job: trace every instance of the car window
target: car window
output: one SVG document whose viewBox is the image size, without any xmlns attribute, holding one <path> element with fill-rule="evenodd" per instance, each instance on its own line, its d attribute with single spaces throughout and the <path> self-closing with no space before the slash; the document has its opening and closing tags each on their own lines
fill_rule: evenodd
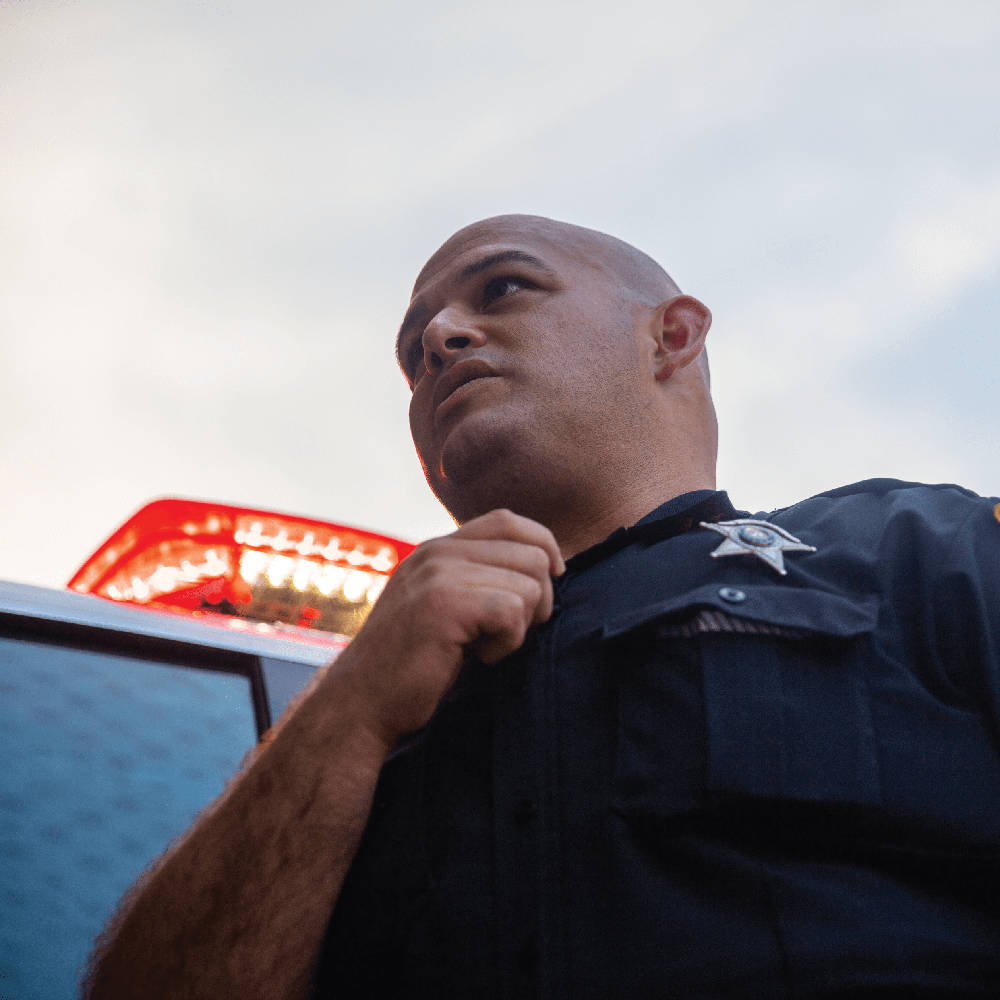
<svg viewBox="0 0 1000 1000">
<path fill-rule="evenodd" d="M 281 716 L 289 704 L 305 687 L 316 671 L 316 667 L 312 665 L 292 662 L 262 656 L 260 659 L 268 697 L 271 719 L 276 722 Z"/>
<path fill-rule="evenodd" d="M 257 738 L 250 683 L 244 676 L 0 637 L 0 995 L 26 1000 L 61 1000 L 76 995 L 78 974 L 94 939 L 127 887 L 223 788 Z"/>
</svg>

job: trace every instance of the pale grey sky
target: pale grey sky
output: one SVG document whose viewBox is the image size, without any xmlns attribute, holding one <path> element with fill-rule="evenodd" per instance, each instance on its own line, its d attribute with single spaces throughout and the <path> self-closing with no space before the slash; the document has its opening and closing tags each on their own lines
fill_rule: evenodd
<svg viewBox="0 0 1000 1000">
<path fill-rule="evenodd" d="M 740 507 L 766 510 L 871 475 L 960 483 L 987 495 L 1000 492 L 1000 354 L 996 334 L 1000 280 L 1000 6 L 993 2 L 596 2 L 258 3 L 85 0 L 0 0 L 0 577 L 59 586 L 109 532 L 147 499 L 172 494 L 272 507 L 421 539 L 451 526 L 424 483 L 406 430 L 407 389 L 392 360 L 392 340 L 419 265 L 455 227 L 501 211 L 535 212 L 609 231 L 650 253 L 715 312 L 711 360 L 722 429 L 720 482 Z"/>
</svg>

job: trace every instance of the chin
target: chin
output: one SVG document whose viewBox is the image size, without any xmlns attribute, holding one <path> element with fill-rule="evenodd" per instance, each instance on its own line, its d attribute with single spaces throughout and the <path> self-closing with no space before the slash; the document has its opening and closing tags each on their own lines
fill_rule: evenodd
<svg viewBox="0 0 1000 1000">
<path fill-rule="evenodd" d="M 519 491 L 519 485 L 538 476 L 539 464 L 525 446 L 533 442 L 534 434 L 526 427 L 499 427 L 494 420 L 487 426 L 458 428 L 450 434 L 442 451 L 440 462 L 434 475 L 428 471 L 428 482 L 437 497 L 459 523 L 501 507 L 514 508 Z"/>
</svg>

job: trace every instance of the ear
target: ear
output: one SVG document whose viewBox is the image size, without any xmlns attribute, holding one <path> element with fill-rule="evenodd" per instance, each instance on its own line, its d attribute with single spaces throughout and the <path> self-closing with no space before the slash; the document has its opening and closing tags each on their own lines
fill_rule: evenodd
<svg viewBox="0 0 1000 1000">
<path fill-rule="evenodd" d="M 667 381 L 679 370 L 691 364 L 701 354 L 712 319 L 710 311 L 699 301 L 691 296 L 679 295 L 659 305 L 653 314 L 651 328 L 651 360 L 656 381 Z"/>
</svg>

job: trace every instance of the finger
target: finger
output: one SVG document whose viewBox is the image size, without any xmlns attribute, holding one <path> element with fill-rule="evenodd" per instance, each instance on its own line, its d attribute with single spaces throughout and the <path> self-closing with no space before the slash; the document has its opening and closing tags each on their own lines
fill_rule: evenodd
<svg viewBox="0 0 1000 1000">
<path fill-rule="evenodd" d="M 497 593 L 506 593 L 515 595 L 519 598 L 524 609 L 524 625 L 546 621 L 552 615 L 553 601 L 553 590 L 551 580 L 546 574 L 536 575 L 478 563 L 466 564 L 456 564 L 451 567 L 452 579 L 451 585 L 457 596 L 464 600 L 479 600 L 488 605 Z"/>
<path fill-rule="evenodd" d="M 421 565 L 429 572 L 443 572 L 446 576 L 455 568 L 468 574 L 474 565 L 507 570 L 526 575 L 536 580 L 541 589 L 542 598 L 534 607 L 534 619 L 535 623 L 547 620 L 551 613 L 552 604 L 551 563 L 549 554 L 539 546 L 502 540 L 460 538 L 453 534 L 424 544 L 422 555 L 411 565 L 414 570 Z"/>
<path fill-rule="evenodd" d="M 466 648 L 474 650 L 483 663 L 493 663 L 515 652 L 523 644 L 529 623 L 526 605 L 521 596 L 509 589 L 482 592 L 477 599 L 481 633 Z"/>
<path fill-rule="evenodd" d="M 539 546 L 513 541 L 485 539 L 467 539 L 452 536 L 441 540 L 435 547 L 434 557 L 442 556 L 461 562 L 474 563 L 508 569 L 535 577 L 540 580 L 551 579 L 551 560 L 549 554 Z"/>
<path fill-rule="evenodd" d="M 544 550 L 549 557 L 550 563 L 550 574 L 556 576 L 561 575 L 565 570 L 565 563 L 554 536 L 549 529 L 537 522 L 504 509 L 498 509 L 467 522 L 451 536 L 472 539 L 508 540 L 538 547 Z"/>
</svg>

